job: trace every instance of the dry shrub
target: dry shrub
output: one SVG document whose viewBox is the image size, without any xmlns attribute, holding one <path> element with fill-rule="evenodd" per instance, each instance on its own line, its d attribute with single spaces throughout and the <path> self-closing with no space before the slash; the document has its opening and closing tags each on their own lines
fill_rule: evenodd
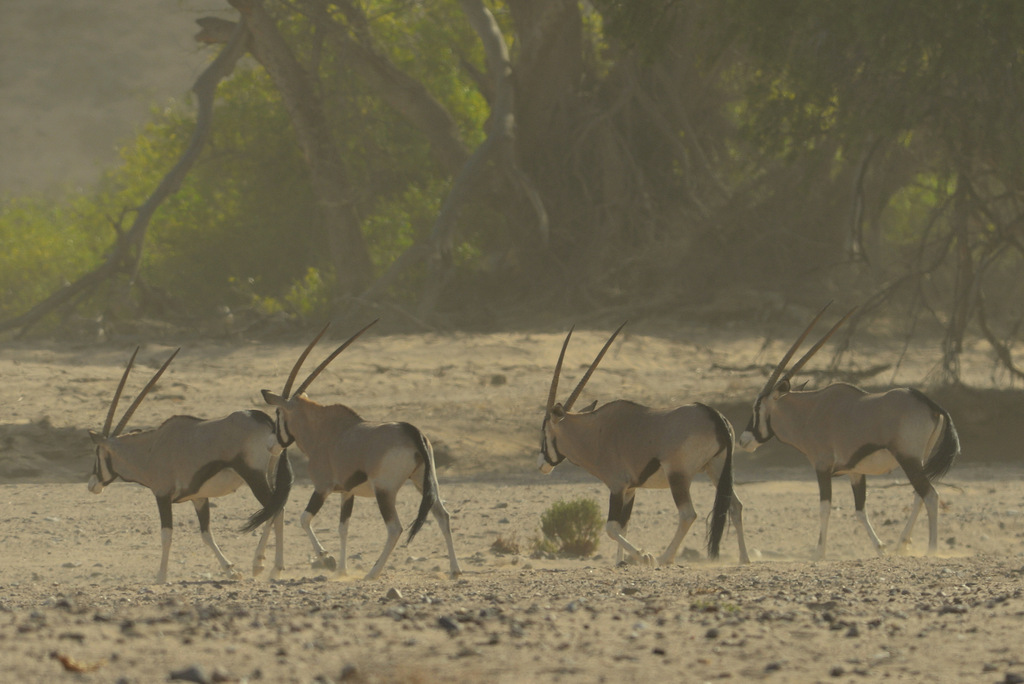
<svg viewBox="0 0 1024 684">
<path fill-rule="evenodd" d="M 580 498 L 569 501 L 558 501 L 546 510 L 541 517 L 541 530 L 544 537 L 535 541 L 536 551 L 544 553 L 558 553 L 570 556 L 586 557 L 592 555 L 597 549 L 604 521 L 598 504 L 593 499 Z"/>
<path fill-rule="evenodd" d="M 505 555 L 516 555 L 520 554 L 521 548 L 518 536 L 515 532 L 507 534 L 499 535 L 495 541 L 491 544 L 491 551 L 498 554 Z"/>
</svg>

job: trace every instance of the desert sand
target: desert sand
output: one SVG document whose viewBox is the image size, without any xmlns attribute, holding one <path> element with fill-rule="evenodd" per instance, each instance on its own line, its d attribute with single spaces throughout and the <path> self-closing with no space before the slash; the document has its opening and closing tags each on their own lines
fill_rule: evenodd
<svg viewBox="0 0 1024 684">
<path fill-rule="evenodd" d="M 464 574 L 449 579 L 443 539 L 432 519 L 409 546 L 399 545 L 380 580 L 362 580 L 384 543 L 384 526 L 372 501 L 359 498 L 350 528 L 350 576 L 337 577 L 310 566 L 311 548 L 297 521 L 311 490 L 301 454 L 292 449 L 298 475 L 286 514 L 286 570 L 278 581 L 250 575 L 256 535 L 236 531 L 258 505 L 246 489 L 214 501 L 212 531 L 244 579 L 226 579 L 200 537 L 191 504 L 177 505 L 169 582 L 153 584 L 161 549 L 153 494 L 136 484 L 113 484 L 97 497 L 85 487 L 93 456 L 86 430 L 99 428 L 130 350 L 141 341 L 140 369 L 128 382 L 130 398 L 175 346 L 183 351 L 137 413 L 130 427 L 153 427 L 174 413 L 216 417 L 240 408 L 262 408 L 260 388 L 279 390 L 306 335 L 276 340 L 121 333 L 113 342 L 7 342 L 0 350 L 0 478 L 0 639 L 5 681 L 156 682 L 175 678 L 193 681 L 333 682 L 338 681 L 877 681 L 1011 682 L 1023 675 L 1024 467 L 1009 457 L 1017 445 L 988 428 L 981 394 L 945 394 L 962 416 L 963 456 L 940 486 L 940 553 L 926 556 L 927 527 L 922 513 L 910 555 L 877 557 L 855 518 L 849 488 L 837 479 L 827 559 L 810 561 L 817 533 L 817 486 L 805 457 L 775 445 L 756 455 L 737 451 L 736 476 L 752 563 L 739 566 L 735 533 L 728 530 L 719 562 L 707 561 L 702 543 L 714 490 L 705 479 L 692 488 L 699 517 L 673 567 L 616 566 L 612 540 L 603 539 L 597 555 L 586 560 L 534 555 L 541 513 L 556 500 L 589 497 L 606 506 L 607 488 L 567 463 L 546 477 L 535 469 L 543 406 L 562 332 L 372 336 L 360 340 L 313 384 L 311 398 L 347 404 L 369 419 L 400 419 L 419 425 L 436 444 L 440 480 Z M 580 401 L 623 397 L 663 407 L 698 400 L 720 406 L 741 430 L 768 365 L 783 353 L 783 342 L 707 326 L 639 327 L 614 346 Z M 913 498 L 902 475 L 869 477 L 868 510 L 883 542 L 895 543 Z M 641 490 L 628 536 L 655 555 L 668 543 L 676 521 L 668 491 Z M 924 346 L 866 383 L 925 384 L 935 362 Z M 602 329 L 577 332 L 563 373 L 567 393 L 608 334 Z M 900 346 L 880 340 L 847 360 L 851 369 L 895 362 Z M 322 541 L 336 554 L 339 497 L 333 497 L 313 523 Z M 981 348 L 964 358 L 977 384 L 991 383 L 991 362 Z M 410 485 L 398 497 L 402 521 L 412 521 L 419 497 Z M 519 544 L 519 553 L 498 554 L 491 548 L 497 539 Z"/>
</svg>

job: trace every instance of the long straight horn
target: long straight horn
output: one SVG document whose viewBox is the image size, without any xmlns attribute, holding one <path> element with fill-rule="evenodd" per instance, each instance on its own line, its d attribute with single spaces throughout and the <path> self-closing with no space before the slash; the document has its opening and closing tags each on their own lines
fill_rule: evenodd
<svg viewBox="0 0 1024 684">
<path fill-rule="evenodd" d="M 136 347 L 126 367 L 109 408 L 103 428 L 102 433 L 103 437 L 109 437 L 114 415 L 128 376 L 132 368 L 140 347 Z"/>
<path fill-rule="evenodd" d="M 326 358 L 307 378 L 299 387 L 295 392 L 295 396 L 301 394 L 327 366 L 327 365 L 367 330 L 378 322 L 379 318 L 373 321 L 357 332 L 348 339 Z"/>
<path fill-rule="evenodd" d="M 801 369 L 810 359 L 828 340 L 838 329 L 858 308 L 854 307 L 841 319 L 783 376 L 783 381 L 787 381 Z"/>
<path fill-rule="evenodd" d="M 287 379 L 281 396 L 287 400 L 290 396 L 290 392 L 295 379 L 300 368 L 313 348 L 326 332 L 330 325 L 329 321 L 320 332 L 307 346 L 294 365 Z"/>
<path fill-rule="evenodd" d="M 786 365 L 806 338 L 809 333 L 824 313 L 831 305 L 834 301 L 830 300 L 811 321 L 802 333 L 789 349 L 780 362 L 773 371 L 761 392 L 761 396 L 765 395 L 773 389 L 777 381 L 784 370 Z"/>
<path fill-rule="evenodd" d="M 180 347 L 173 352 L 143 389 L 130 406 L 110 436 L 115 437 L 120 434 L 135 411 L 149 392 L 154 386 L 180 350 Z"/>
<path fill-rule="evenodd" d="M 563 343 L 559 357 L 554 370 L 546 406 L 546 416 L 550 415 L 551 410 L 555 403 L 560 373 L 566 349 L 574 329 L 574 324 L 570 329 Z"/>
<path fill-rule="evenodd" d="M 599 353 L 570 396 L 566 401 L 564 405 L 565 410 L 569 411 L 574 403 L 581 393 L 585 385 L 593 373 L 614 340 L 626 324 L 624 321 L 616 330 L 607 341 L 602 349 Z"/>
</svg>

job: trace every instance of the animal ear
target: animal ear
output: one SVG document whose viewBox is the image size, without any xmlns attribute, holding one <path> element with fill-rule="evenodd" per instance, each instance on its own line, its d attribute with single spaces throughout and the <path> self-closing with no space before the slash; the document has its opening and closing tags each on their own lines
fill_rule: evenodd
<svg viewBox="0 0 1024 684">
<path fill-rule="evenodd" d="M 777 394 L 784 394 L 790 392 L 791 388 L 789 380 L 783 380 L 776 385 L 776 390 Z"/>
<path fill-rule="evenodd" d="M 561 419 L 565 417 L 566 413 L 565 409 L 561 403 L 556 403 L 551 409 L 551 416 L 558 419 Z"/>
<path fill-rule="evenodd" d="M 261 392 L 265 402 L 269 405 L 281 407 L 287 401 L 281 396 L 273 393 L 268 390 L 262 390 Z"/>
<path fill-rule="evenodd" d="M 91 440 L 95 445 L 99 445 L 105 440 L 104 436 L 100 433 L 90 430 L 88 431 Z"/>
<path fill-rule="evenodd" d="M 581 412 L 593 412 L 596 408 L 598 401 L 599 400 L 595 400 L 582 409 Z"/>
</svg>

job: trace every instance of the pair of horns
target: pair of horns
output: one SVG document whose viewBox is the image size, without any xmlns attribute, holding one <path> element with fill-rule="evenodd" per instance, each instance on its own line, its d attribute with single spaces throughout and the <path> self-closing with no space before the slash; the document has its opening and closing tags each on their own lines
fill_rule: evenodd
<svg viewBox="0 0 1024 684">
<path fill-rule="evenodd" d="M 353 335 L 330 354 L 305 380 L 295 391 L 295 395 L 302 394 L 316 378 L 327 366 L 334 359 L 368 329 L 377 323 L 381 319 L 376 319 Z M 325 334 L 330 325 L 329 321 L 316 337 L 312 340 L 299 357 L 292 369 L 286 381 L 282 395 L 286 399 L 290 398 L 291 389 L 300 368 L 313 348 Z"/>
<path fill-rule="evenodd" d="M 111 427 L 116 409 L 128 377 L 140 348 L 138 346 L 133 353 L 120 380 L 111 404 L 103 428 L 102 437 L 117 437 L 123 430 L 134 413 L 145 397 L 154 386 L 180 350 L 180 348 L 175 350 L 154 375 L 130 406 L 112 432 Z"/>
<path fill-rule="evenodd" d="M 607 341 L 563 406 L 565 411 L 569 411 L 612 343 L 626 324 L 624 321 L 614 332 Z M 572 326 L 563 343 L 559 357 L 555 368 L 546 406 L 546 415 L 549 415 L 555 403 L 560 373 L 565 353 L 575 326 Z"/>
<path fill-rule="evenodd" d="M 761 393 L 762 396 L 766 395 L 775 387 L 787 364 L 804 341 L 810 332 L 825 312 L 833 302 L 829 301 L 812 320 L 786 353 L 774 370 L 765 385 Z M 781 382 L 789 381 L 817 352 L 830 338 L 851 316 L 858 309 L 854 307 L 844 316 L 812 347 L 781 377 Z"/>
</svg>

